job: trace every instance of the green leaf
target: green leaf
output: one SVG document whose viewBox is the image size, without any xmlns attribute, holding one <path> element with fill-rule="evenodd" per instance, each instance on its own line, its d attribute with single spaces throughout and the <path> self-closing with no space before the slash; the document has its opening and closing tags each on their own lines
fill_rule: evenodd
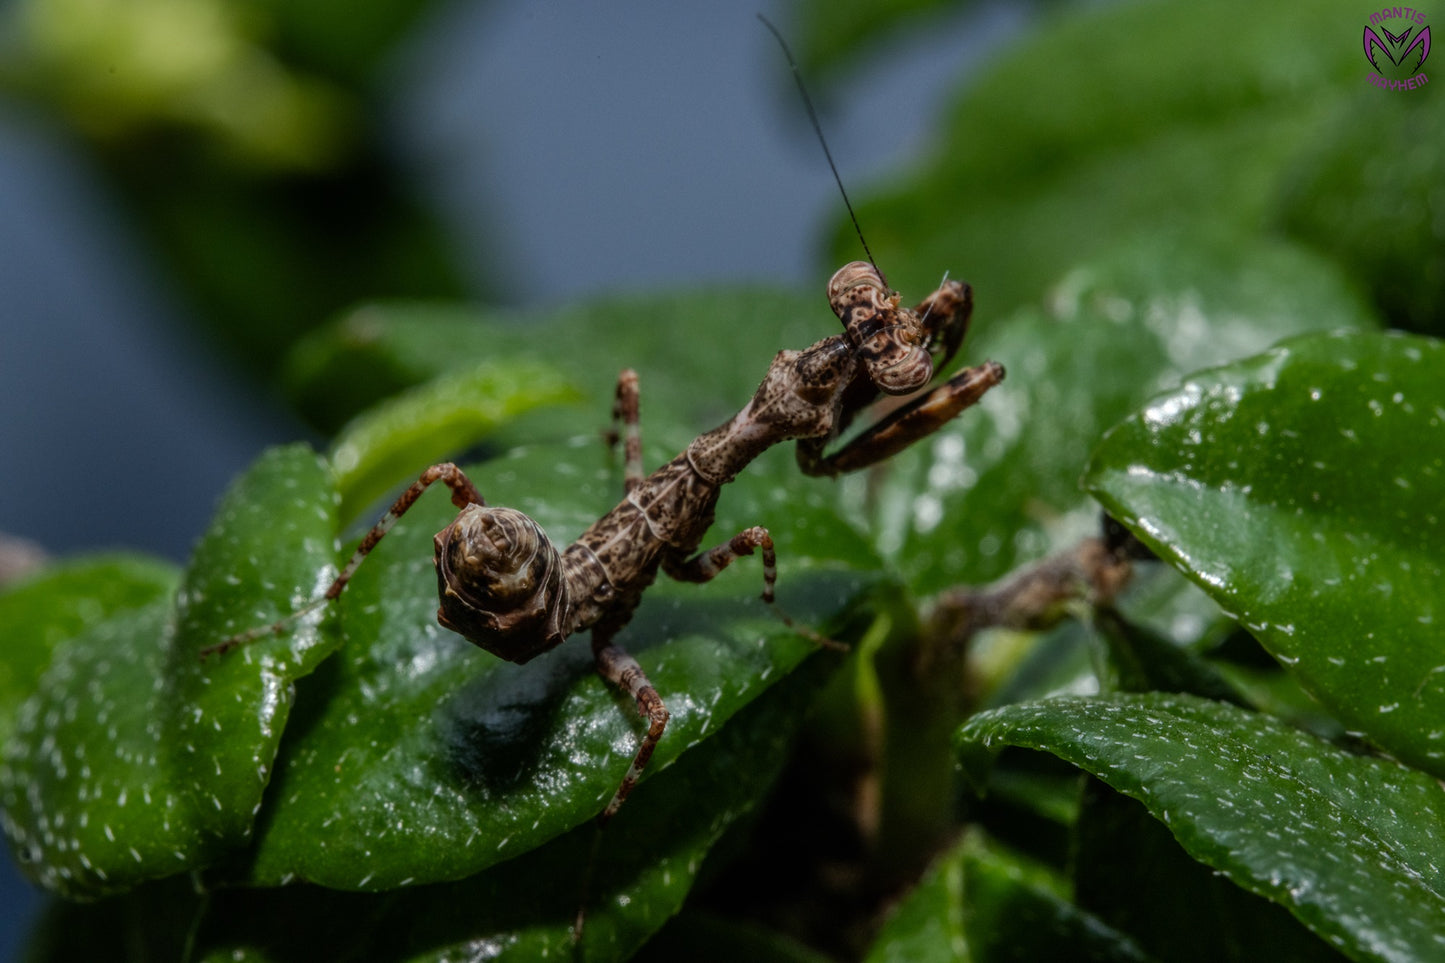
<svg viewBox="0 0 1445 963">
<path fill-rule="evenodd" d="M 21 712 L 0 767 L 0 794 L 8 837 L 23 867 L 39 884 L 68 896 L 88 897 L 124 889 L 140 881 L 197 868 L 244 843 L 261 800 L 291 702 L 291 682 L 311 669 L 329 649 L 311 624 L 301 626 L 286 639 L 258 643 L 224 659 L 202 663 L 199 650 L 245 628 L 267 623 L 319 593 L 330 578 L 334 521 L 325 469 L 313 452 L 295 447 L 269 452 L 226 494 L 215 521 L 197 548 L 174 609 L 166 598 L 97 622 L 59 648 Z"/>
<path fill-rule="evenodd" d="M 8 21 L 5 80 L 68 124 L 91 155 L 97 177 L 119 198 L 147 252 L 162 259 L 191 305 L 183 316 L 207 327 L 208 339 L 266 375 L 298 335 L 362 298 L 379 296 L 458 297 L 464 292 L 440 217 L 420 206 L 374 123 L 381 113 L 371 93 L 386 86 L 379 77 L 360 77 L 426 0 L 382 0 L 362 10 L 328 1 L 288 3 L 275 0 L 237 5 L 223 0 L 106 4 L 39 0 Z M 163 37 L 186 37 L 185 45 L 155 42 Z"/>
<path fill-rule="evenodd" d="M 1127 935 L 1075 904 L 1069 897 L 1067 881 L 1053 871 L 975 830 L 971 832 L 960 848 L 965 874 L 965 919 L 973 962 L 982 963 L 1025 960 L 1078 961 L 1082 963 L 1149 963 L 1154 959 Z"/>
<path fill-rule="evenodd" d="M 1106 961 L 1145 963 L 1152 959 L 1127 936 L 1075 905 L 1068 897 L 1066 881 L 1052 871 L 1011 851 L 974 828 L 961 841 L 948 849 L 886 919 L 865 959 L 869 963 L 889 961 L 970 961 L 976 963 L 1017 960 Z"/>
<path fill-rule="evenodd" d="M 936 861 L 913 891 L 890 911 L 865 959 L 865 963 L 927 963 L 935 961 L 942 963 L 972 959 L 964 923 L 964 864 L 962 848 L 956 846 Z"/>
<path fill-rule="evenodd" d="M 16 955 L 28 963 L 59 963 L 81 959 L 91 963 L 135 963 L 139 960 L 180 960 L 186 958 L 186 935 L 197 920 L 200 899 L 190 878 L 178 876 L 140 886 L 126 894 L 94 902 L 81 903 L 51 898 L 26 932 L 23 955 Z M 246 963 L 255 957 L 226 957 L 233 963 Z M 221 963 L 220 958 L 191 957 Z"/>
<path fill-rule="evenodd" d="M 174 937 L 198 919 L 197 957 L 208 960 L 307 961 L 322 959 L 363 959 L 389 963 L 417 963 L 475 957 L 481 947 L 490 959 L 527 961 L 548 956 L 572 959 L 571 928 L 590 861 L 594 860 L 582 958 L 595 963 L 624 959 L 681 906 L 708 851 L 724 831 L 749 812 L 775 778 L 808 698 L 830 668 L 819 658 L 750 705 L 704 746 L 640 788 L 600 836 L 590 823 L 502 866 L 460 882 L 413 887 L 380 895 L 341 892 L 303 885 L 259 890 L 217 889 L 200 906 L 187 881 L 164 882 L 95 906 L 70 906 L 51 916 L 34 941 L 32 960 L 132 960 L 125 950 L 144 945 L 159 958 L 175 958 Z M 344 819 L 331 832 L 335 835 L 356 830 Z M 124 945 L 114 937 L 124 930 L 132 938 Z"/>
<path fill-rule="evenodd" d="M 541 406 L 575 400 L 576 393 L 551 366 L 516 360 L 505 363 L 494 362 L 446 373 L 373 407 L 347 424 L 334 440 L 329 454 L 341 500 L 341 517 L 348 520 L 398 484 L 447 454 L 464 450 L 523 412 Z"/>
<path fill-rule="evenodd" d="M 1148 691 L 1182 692 L 1243 706 L 1250 704 L 1212 665 L 1147 627 L 1133 624 L 1113 609 L 1096 612 L 1095 625 L 1104 647 L 1105 664 L 1098 673 L 1105 691 L 1143 692 Z"/>
<path fill-rule="evenodd" d="M 381 0 L 361 6 L 337 4 L 328 0 L 261 0 L 256 6 L 288 59 L 337 78 L 356 88 L 369 89 L 383 81 L 388 56 L 405 43 L 412 30 L 434 5 L 428 0 Z"/>
<path fill-rule="evenodd" d="M 1217 0 L 1207 4 L 1171 3 L 1075 5 L 1058 16 L 1042 17 L 1021 42 L 1009 46 L 979 74 L 970 74 L 934 138 L 939 144 L 911 179 L 890 178 L 883 195 L 856 205 L 871 247 L 893 283 L 905 291 L 926 290 L 946 268 L 976 285 L 980 306 L 998 316 L 1030 303 L 1068 266 L 1102 256 L 1116 242 L 1161 230 L 1221 230 L 1239 237 L 1258 234 L 1269 222 L 1281 173 L 1337 102 L 1358 92 L 1369 70 L 1350 36 L 1358 34 L 1362 8 L 1342 0 L 1320 2 L 1306 19 L 1284 4 L 1262 5 L 1245 0 Z M 855 255 L 857 238 L 841 216 L 833 233 L 832 260 Z"/>
<path fill-rule="evenodd" d="M 694 963 L 733 963 L 739 959 L 753 963 L 830 963 L 833 958 L 810 949 L 779 933 L 696 910 L 685 910 L 650 939 L 636 958 L 637 963 L 664 963 L 684 959 Z"/>
<path fill-rule="evenodd" d="M 169 563 L 137 555 L 102 555 L 55 564 L 22 583 L 8 586 L 0 597 L 0 626 L 4 626 L 3 658 L 0 662 L 0 745 L 4 744 L 13 729 L 15 712 L 36 686 L 56 649 L 88 626 L 171 596 L 179 580 L 179 571 Z"/>
<path fill-rule="evenodd" d="M 437 626 L 432 536 L 456 514 L 444 492 L 428 492 L 369 556 L 338 603 L 346 647 L 302 692 L 307 710 L 285 747 L 249 878 L 265 884 L 301 878 L 340 888 L 378 890 L 415 882 L 461 878 L 533 848 L 597 813 L 621 781 L 641 732 L 635 706 L 596 676 L 585 640 L 577 639 L 520 667 L 501 661 Z M 618 642 L 634 652 L 673 714 L 648 771 L 655 773 L 779 680 L 815 651 L 757 599 L 763 578 L 755 560 L 743 559 L 707 586 L 657 583 Z M 767 477 L 781 468 L 748 473 L 726 489 L 708 546 L 753 523 L 770 525 L 779 551 L 779 603 L 802 625 L 822 627 L 863 599 L 878 579 L 876 558 L 822 500 L 776 486 Z M 564 545 L 618 497 L 618 470 L 606 468 L 596 437 L 571 445 L 540 445 L 472 469 L 471 476 L 495 502 L 527 512 Z"/>
<path fill-rule="evenodd" d="M 1176 963 L 1253 963 L 1265 955 L 1298 963 L 1338 963 L 1342 955 L 1291 917 L 1286 908 L 1241 889 L 1209 867 L 1190 859 L 1164 825 L 1153 818 L 1141 804 L 1090 778 L 1085 786 L 1070 859 L 1073 889 L 1082 907 L 1132 938 L 1157 957 Z"/>
<path fill-rule="evenodd" d="M 1406 761 L 1445 774 L 1445 661 L 1439 653 L 1442 518 L 1440 508 L 1445 479 L 1445 384 L 1439 376 L 1445 347 L 1430 339 L 1373 334 L 1300 337 L 1238 364 L 1200 373 L 1123 423 L 1102 441 L 1085 481 L 1100 500 L 1159 554 L 1185 572 L 1242 622 L 1340 719 Z"/>
<path fill-rule="evenodd" d="M 796 27 L 786 20 L 778 24 L 800 61 L 810 87 L 816 87 L 836 77 L 843 82 L 856 81 L 860 63 L 868 66 L 879 57 L 879 48 L 887 48 L 895 33 L 937 25 L 940 14 L 974 5 L 972 0 L 903 0 L 888 4 L 869 3 L 864 0 L 841 0 L 834 2 L 809 1 L 796 5 Z M 788 67 L 780 56 L 772 71 L 780 76 Z M 827 98 L 827 89 L 817 89 L 815 93 Z"/>
<path fill-rule="evenodd" d="M 1336 106 L 1330 122 L 1307 144 L 1286 180 L 1280 196 L 1278 217 L 1291 235 L 1333 256 L 1364 279 L 1393 324 L 1439 336 L 1445 333 L 1445 245 L 1441 244 L 1439 225 L 1445 203 L 1437 188 L 1445 179 L 1445 115 L 1429 91 L 1413 96 L 1367 88 Z"/>
<path fill-rule="evenodd" d="M 403 386 L 419 384 L 439 374 L 503 359 L 553 367 L 597 405 L 593 415 L 574 416 L 572 433 L 606 425 L 618 373 L 629 366 L 639 372 L 644 438 L 662 424 L 684 428 L 689 438 L 731 416 L 751 397 L 776 350 L 800 349 L 842 329 L 823 296 L 826 276 L 818 278 L 817 295 L 806 298 L 777 290 L 733 287 L 687 294 L 639 296 L 594 302 L 526 316 L 451 305 L 394 302 L 363 305 L 299 343 L 286 361 L 286 388 L 303 412 L 332 411 L 344 403 L 349 416 Z"/>
<path fill-rule="evenodd" d="M 1372 316 L 1336 271 L 1295 246 L 1209 237 L 1158 236 L 1124 248 L 1114 257 L 1074 268 L 1057 285 L 1047 312 L 1029 311 L 1001 320 L 976 320 L 969 358 L 991 357 L 1007 366 L 1008 378 L 979 405 L 890 462 L 882 486 L 874 478 L 845 479 L 843 485 L 859 513 L 870 514 L 881 549 L 922 595 L 959 583 L 981 585 L 998 579 L 1022 563 L 1074 545 L 1081 536 L 1098 533 L 1097 507 L 1079 488 L 1078 479 L 1099 436 L 1150 396 L 1202 364 L 1221 362 L 1262 349 L 1285 335 L 1311 329 L 1373 325 Z"/>
<path fill-rule="evenodd" d="M 1187 852 L 1245 888 L 1285 906 L 1310 929 L 1357 960 L 1412 961 L 1437 957 L 1445 945 L 1445 874 L 1437 858 L 1439 829 L 1445 819 L 1445 792 L 1433 778 L 1386 760 L 1352 755 L 1262 715 L 1188 696 L 1153 694 L 1092 699 L 1064 699 L 1004 707 L 977 715 L 959 731 L 957 745 L 966 770 L 977 778 L 986 764 L 986 751 L 1010 744 L 1050 752 L 1088 771 L 1118 791 L 1139 800 L 1170 829 Z"/>
<path fill-rule="evenodd" d="M 1298 678 L 1271 659 L 1267 668 L 1220 662 L 1214 664 L 1234 688 L 1245 695 L 1247 704 L 1328 741 L 1340 741 L 1347 738 L 1346 728 L 1300 685 Z M 1247 630 L 1239 629 L 1242 634 L 1248 635 Z"/>
</svg>

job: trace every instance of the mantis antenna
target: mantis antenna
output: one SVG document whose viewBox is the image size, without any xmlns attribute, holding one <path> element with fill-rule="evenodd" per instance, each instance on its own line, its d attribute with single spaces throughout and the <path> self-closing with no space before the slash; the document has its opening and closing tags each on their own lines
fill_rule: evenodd
<svg viewBox="0 0 1445 963">
<path fill-rule="evenodd" d="M 854 209 L 849 198 L 823 133 L 813 104 L 805 85 L 798 65 L 788 45 L 778 30 L 763 14 L 757 13 L 757 18 L 772 34 L 779 44 L 786 58 L 805 106 L 809 118 L 836 182 L 858 237 L 869 262 L 878 273 L 880 278 L 884 278 L 883 272 L 878 267 L 864 236 Z"/>
</svg>

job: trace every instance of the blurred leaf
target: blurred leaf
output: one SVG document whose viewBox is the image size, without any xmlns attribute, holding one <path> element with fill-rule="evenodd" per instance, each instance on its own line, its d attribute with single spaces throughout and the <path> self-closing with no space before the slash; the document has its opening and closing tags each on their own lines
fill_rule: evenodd
<svg viewBox="0 0 1445 963">
<path fill-rule="evenodd" d="M 940 129 L 935 148 L 925 165 L 905 183 L 897 177 L 857 210 L 878 260 L 901 291 L 926 290 L 946 268 L 975 284 L 984 317 L 995 317 L 1032 302 L 1049 282 L 1074 263 L 1096 259 L 1118 242 L 1162 230 L 1256 234 L 1265 225 L 1280 172 L 1338 99 L 1356 92 L 1368 70 L 1358 53 L 1360 7 L 1338 0 L 1316 4 L 1305 19 L 1289 4 L 1222 0 L 1204 5 L 1179 2 L 1079 5 L 1040 19 L 1038 26 L 969 81 Z M 856 249 L 856 239 L 839 218 L 830 261 Z"/>
<path fill-rule="evenodd" d="M 1445 773 L 1445 674 L 1436 622 L 1442 575 L 1440 503 L 1445 477 L 1445 393 L 1439 373 L 1445 348 L 1431 339 L 1362 333 L 1300 337 L 1237 364 L 1199 373 L 1110 432 L 1099 448 L 1086 481 L 1107 508 L 1164 558 L 1181 569 L 1245 624 L 1336 716 L 1405 761 Z"/>
<path fill-rule="evenodd" d="M 348 3 L 343 0 L 253 0 L 253 7 L 263 10 L 277 39 L 277 45 L 292 61 L 361 89 L 374 88 L 387 65 L 387 57 L 403 44 L 412 28 L 433 8 L 443 6 L 430 0 L 371 0 L 364 4 Z"/>
<path fill-rule="evenodd" d="M 270 376 L 283 352 L 301 334 L 364 297 L 461 296 L 450 245 L 433 214 L 421 207 L 368 125 L 379 81 L 364 72 L 399 35 L 391 32 L 420 13 L 422 0 L 388 0 L 357 7 L 314 0 L 290 4 L 228 0 L 24 0 L 15 6 L 14 54 L 1 80 L 57 114 L 80 134 L 107 186 L 119 197 L 133 228 L 191 304 L 187 319 L 204 325 L 211 343 L 229 351 L 254 372 Z"/>
<path fill-rule="evenodd" d="M 795 49 L 803 72 L 811 87 L 826 84 L 832 78 L 844 79 L 857 72 L 857 65 L 884 55 L 899 34 L 937 24 L 940 14 L 977 5 L 970 0 L 901 0 L 886 5 L 865 0 L 806 0 L 797 4 L 796 22 L 778 24 Z M 825 96 L 828 90 L 824 87 L 818 92 Z"/>
<path fill-rule="evenodd" d="M 1072 620 L 1045 632 L 994 630 L 976 635 L 968 644 L 971 682 L 978 686 L 979 706 L 989 706 L 1046 697 L 1063 692 L 1078 694 L 1095 692 L 1099 686 L 1085 628 Z"/>
<path fill-rule="evenodd" d="M 136 963 L 143 960 L 180 960 L 185 958 L 185 939 L 200 913 L 199 898 L 190 880 L 182 875 L 145 884 L 125 894 L 83 904 L 52 898 L 33 922 L 25 938 L 23 955 L 15 957 L 25 963 L 58 963 L 81 960 L 91 963 Z M 234 963 L 244 963 L 257 957 L 226 957 Z M 202 956 L 196 958 L 221 963 L 215 956 Z"/>
<path fill-rule="evenodd" d="M 955 847 L 938 859 L 916 887 L 890 911 L 864 961 L 868 963 L 947 963 L 972 960 L 964 924 L 964 865 L 962 848 Z"/>
<path fill-rule="evenodd" d="M 1073 546 L 1083 536 L 1098 532 L 1097 507 L 1077 484 L 1094 444 L 1104 431 L 1154 393 L 1195 368 L 1257 351 L 1286 335 L 1310 329 L 1372 325 L 1371 315 L 1336 272 L 1294 246 L 1234 239 L 1164 236 L 1140 241 L 1107 260 L 1074 268 L 1057 284 L 1047 312 L 1027 311 L 1006 319 L 977 321 L 969 358 L 991 357 L 1007 366 L 1008 379 L 978 406 L 889 463 L 882 481 L 859 477 L 842 482 L 860 514 L 871 514 L 880 547 L 922 595 L 956 584 L 985 585 L 1021 564 Z"/>
<path fill-rule="evenodd" d="M 144 880 L 195 869 L 245 842 L 266 786 L 292 699 L 291 682 L 312 669 L 328 650 L 311 622 L 301 626 L 284 642 L 261 642 L 223 660 L 201 663 L 199 650 L 237 631 L 269 622 L 319 593 L 331 576 L 333 517 L 325 473 L 316 455 L 295 446 L 267 454 L 229 490 L 207 535 L 200 541 L 173 610 L 168 597 L 91 624 L 58 650 L 24 705 L 0 766 L 0 800 L 11 845 L 27 874 L 48 889 L 79 899 L 122 890 Z"/>
<path fill-rule="evenodd" d="M 37 685 L 56 650 L 88 626 L 171 597 L 179 580 L 179 571 L 169 563 L 137 555 L 99 555 L 51 565 L 26 581 L 9 585 L 0 594 L 0 626 L 4 626 L 4 659 L 0 661 L 0 746 L 12 733 L 16 711 Z"/>
<path fill-rule="evenodd" d="M 1329 254 L 1361 276 L 1394 325 L 1437 335 L 1445 334 L 1445 244 L 1441 244 L 1445 212 L 1445 114 L 1427 91 L 1416 98 L 1369 88 L 1335 106 L 1332 120 L 1310 139 L 1292 168 L 1281 192 L 1278 217 L 1291 235 Z"/>
<path fill-rule="evenodd" d="M 431 537 L 456 514 L 444 492 L 428 492 L 378 546 L 337 603 L 346 646 L 302 694 L 309 710 L 285 745 L 250 878 L 269 885 L 298 877 L 343 889 L 380 890 L 414 882 L 461 878 L 530 849 L 597 814 L 620 782 L 642 733 L 634 705 L 594 673 L 590 650 L 581 638 L 519 667 L 486 655 L 437 625 Z M 654 774 L 783 677 L 815 650 L 757 600 L 762 572 L 746 558 L 706 586 L 658 583 L 618 641 L 637 657 L 673 715 L 647 773 Z M 778 544 L 780 604 L 803 625 L 824 627 L 861 600 L 877 581 L 877 564 L 858 537 L 832 518 L 826 501 L 781 494 L 762 473 L 750 473 L 726 489 L 714 532 L 731 534 L 736 518 L 768 523 Z M 587 438 L 585 447 L 540 445 L 470 471 L 495 501 L 526 511 L 564 545 L 616 497 L 617 475 L 585 450 L 601 443 Z"/>
<path fill-rule="evenodd" d="M 892 960 L 991 963 L 1040 960 L 1141 963 L 1152 960 L 1128 937 L 1070 902 L 1065 881 L 1045 868 L 1009 850 L 975 829 L 962 840 L 943 854 L 917 887 L 898 904 L 884 925 L 866 959 L 870 963 Z"/>
<path fill-rule="evenodd" d="M 300 342 L 287 360 L 284 382 L 289 395 L 306 415 L 323 421 L 350 416 L 400 387 L 421 383 L 439 374 L 503 358 L 556 367 L 600 406 L 581 426 L 604 428 L 619 371 L 630 366 L 639 372 L 644 439 L 658 422 L 678 426 L 691 436 L 728 418 L 754 393 L 774 352 L 786 348 L 799 349 L 842 330 L 819 285 L 819 296 L 807 299 L 777 290 L 729 287 L 683 294 L 611 299 L 529 316 L 452 305 L 397 302 L 364 305 Z"/>
<path fill-rule="evenodd" d="M 509 361 L 449 372 L 378 405 L 349 422 L 333 441 L 329 456 L 341 497 L 341 518 L 347 520 L 428 464 L 454 452 L 460 452 L 528 409 L 577 399 L 577 394 L 552 367 L 523 361 Z"/>
<path fill-rule="evenodd" d="M 1223 614 L 1213 599 L 1176 569 L 1164 563 L 1135 562 L 1131 581 L 1122 595 L 1116 600 L 1121 613 L 1133 624 L 1168 639 L 1170 643 L 1198 654 L 1208 654 L 1238 629 L 1231 620 Z M 1264 662 L 1275 665 L 1273 661 L 1264 656 Z M 1251 637 L 1248 642 L 1258 649 Z"/>
<path fill-rule="evenodd" d="M 262 375 L 273 376 L 285 351 L 299 336 L 365 297 L 459 297 L 462 293 L 449 246 L 435 219 L 396 183 L 396 174 L 375 158 L 355 157 L 322 173 L 267 177 L 243 176 L 214 170 L 204 153 L 181 145 L 160 165 L 142 149 L 114 157 L 112 176 L 150 245 L 168 262 L 176 282 L 195 307 L 194 317 L 219 344 Z"/>
<path fill-rule="evenodd" d="M 103 145 L 140 140 L 170 128 L 190 131 L 249 163 L 283 169 L 312 169 L 330 164 L 350 138 L 351 101 L 339 87 L 284 67 L 263 44 L 265 24 L 252 5 L 215 0 L 24 0 L 15 6 L 17 60 L 6 79 L 39 99 L 47 100 L 84 134 Z"/>
<path fill-rule="evenodd" d="M 1106 691 L 1142 692 L 1157 691 L 1186 693 L 1246 707 L 1250 707 L 1244 696 L 1207 662 L 1147 627 L 1135 625 L 1111 609 L 1095 613 L 1095 627 L 1102 641 L 1105 665 L 1099 673 Z"/>
<path fill-rule="evenodd" d="M 752 963 L 832 963 L 832 958 L 813 951 L 777 933 L 702 912 L 686 910 L 664 926 L 635 959 L 640 963 L 666 963 L 684 959 L 692 963 L 731 963 L 744 959 Z"/>
<path fill-rule="evenodd" d="M 1324 739 L 1337 742 L 1346 738 L 1345 727 L 1302 687 L 1298 678 L 1273 661 L 1268 668 L 1251 667 L 1223 662 L 1212 663 L 1234 688 L 1244 694 L 1250 706 L 1273 715 L 1294 726 Z"/>
<path fill-rule="evenodd" d="M 1349 754 L 1265 716 L 1187 696 L 1150 694 L 1018 704 L 978 714 L 958 732 L 958 747 L 966 770 L 976 779 L 987 766 L 987 750 L 1010 744 L 1050 752 L 1083 768 L 1117 790 L 1144 803 L 1154 817 L 1164 822 L 1188 853 L 1246 889 L 1283 905 L 1312 931 L 1357 960 L 1409 961 L 1432 958 L 1445 942 L 1445 881 L 1436 857 L 1439 827 L 1445 816 L 1445 790 L 1431 777 L 1385 760 Z"/>
<path fill-rule="evenodd" d="M 1067 881 L 1045 867 L 978 832 L 971 833 L 961 847 L 965 872 L 965 917 L 973 962 L 990 963 L 1044 960 L 1086 963 L 1150 963 L 1153 959 L 1128 936 L 1069 900 Z"/>
</svg>

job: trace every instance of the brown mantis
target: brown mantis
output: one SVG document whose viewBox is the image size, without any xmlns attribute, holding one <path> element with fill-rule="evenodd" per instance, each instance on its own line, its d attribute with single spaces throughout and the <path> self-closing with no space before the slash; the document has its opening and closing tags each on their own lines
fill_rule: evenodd
<svg viewBox="0 0 1445 963">
<path fill-rule="evenodd" d="M 779 351 L 752 399 L 730 420 L 694 440 L 683 452 L 648 476 L 642 473 L 638 380 L 632 370 L 622 372 L 617 385 L 612 426 L 624 428 L 624 499 L 560 552 L 536 523 L 518 510 L 488 505 L 470 479 L 451 462 L 426 469 L 367 534 L 323 596 L 280 621 L 225 640 L 201 653 L 211 656 L 281 630 L 294 619 L 337 598 L 369 553 L 431 484 L 445 483 L 460 514 L 434 537 L 440 623 L 501 658 L 522 664 L 588 628 L 598 672 L 635 702 L 648 723 L 631 765 L 597 821 L 609 821 L 634 788 L 668 722 L 668 709 L 634 658 L 616 640 L 660 569 L 676 580 L 706 583 L 741 555 L 763 554 L 764 600 L 773 603 L 776 563 L 773 542 L 766 527 L 749 527 L 713 549 L 696 553 L 712 522 L 721 489 L 763 451 L 786 440 L 797 440 L 799 466 L 810 475 L 834 475 L 872 465 L 937 429 L 1003 379 L 1003 367 L 991 362 L 963 370 L 928 393 L 896 409 L 829 455 L 825 447 L 881 394 L 907 394 L 925 387 L 961 344 L 972 309 L 971 290 L 964 284 L 948 281 L 913 310 L 903 308 L 871 263 L 854 261 L 833 274 L 828 296 L 845 329 L 801 351 Z"/>
<path fill-rule="evenodd" d="M 429 466 L 370 530 L 322 597 L 277 622 L 227 639 L 202 651 L 211 656 L 284 629 L 289 622 L 337 598 L 372 549 L 430 485 L 444 482 L 460 514 L 434 537 L 440 624 L 502 659 L 521 664 L 559 645 L 572 634 L 589 628 L 598 673 L 635 701 L 648 726 L 628 770 L 597 822 L 605 825 L 632 792 L 668 723 L 669 711 L 637 661 L 616 642 L 660 569 L 677 581 L 708 582 L 739 556 L 762 552 L 765 601 L 773 605 L 777 558 L 768 529 L 753 525 L 708 551 L 696 552 L 712 524 L 721 489 L 761 453 L 782 441 L 796 440 L 798 465 L 806 474 L 831 476 L 871 466 L 939 428 L 1004 378 L 1003 366 L 993 362 L 962 370 L 944 383 L 887 414 L 829 455 L 826 447 L 882 394 L 905 395 L 922 391 L 961 346 L 973 308 L 970 287 L 948 280 L 914 309 L 904 308 L 869 257 L 841 267 L 828 282 L 829 302 L 845 329 L 801 351 L 779 351 L 751 400 L 727 422 L 695 439 L 683 452 L 648 476 L 643 473 L 639 424 L 639 387 L 635 371 L 623 370 L 617 384 L 609 443 L 624 439 L 624 499 L 560 552 L 534 521 L 516 509 L 488 506 L 473 482 L 452 462 Z M 852 211 L 791 52 L 775 27 L 759 15 L 783 48 L 848 210 Z"/>
</svg>

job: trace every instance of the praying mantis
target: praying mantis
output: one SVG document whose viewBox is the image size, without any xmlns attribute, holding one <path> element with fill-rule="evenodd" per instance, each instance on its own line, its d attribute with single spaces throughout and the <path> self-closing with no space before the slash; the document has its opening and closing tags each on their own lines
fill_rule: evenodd
<svg viewBox="0 0 1445 963">
<path fill-rule="evenodd" d="M 488 505 L 477 486 L 452 462 L 428 467 L 370 530 L 322 596 L 284 618 L 203 649 L 202 656 L 218 655 L 272 633 L 339 597 L 367 556 L 428 487 L 446 484 L 459 514 L 434 539 L 440 624 L 502 659 L 521 664 L 561 644 L 570 635 L 589 629 L 598 673 L 633 700 L 648 723 L 633 760 L 597 822 L 608 822 L 634 789 L 668 723 L 668 709 L 638 663 L 616 639 L 660 571 L 679 581 L 708 582 L 740 556 L 762 553 L 764 601 L 773 604 L 777 560 L 772 539 L 764 526 L 746 528 L 709 550 L 699 552 L 723 488 L 763 452 L 784 441 L 796 441 L 798 466 L 807 474 L 830 476 L 871 466 L 929 434 L 977 401 L 1004 378 L 1003 366 L 993 362 L 967 368 L 882 417 L 830 454 L 827 446 L 880 396 L 919 393 L 960 348 L 973 309 L 970 287 L 950 280 L 910 310 L 870 262 L 854 261 L 837 270 L 829 282 L 827 296 L 844 329 L 802 350 L 779 351 L 751 399 L 725 423 L 697 437 L 684 451 L 649 475 L 643 472 L 639 423 L 640 388 L 635 371 L 622 371 L 615 391 L 612 440 L 624 443 L 623 499 L 560 551 L 533 519 L 512 508 Z"/>
</svg>

